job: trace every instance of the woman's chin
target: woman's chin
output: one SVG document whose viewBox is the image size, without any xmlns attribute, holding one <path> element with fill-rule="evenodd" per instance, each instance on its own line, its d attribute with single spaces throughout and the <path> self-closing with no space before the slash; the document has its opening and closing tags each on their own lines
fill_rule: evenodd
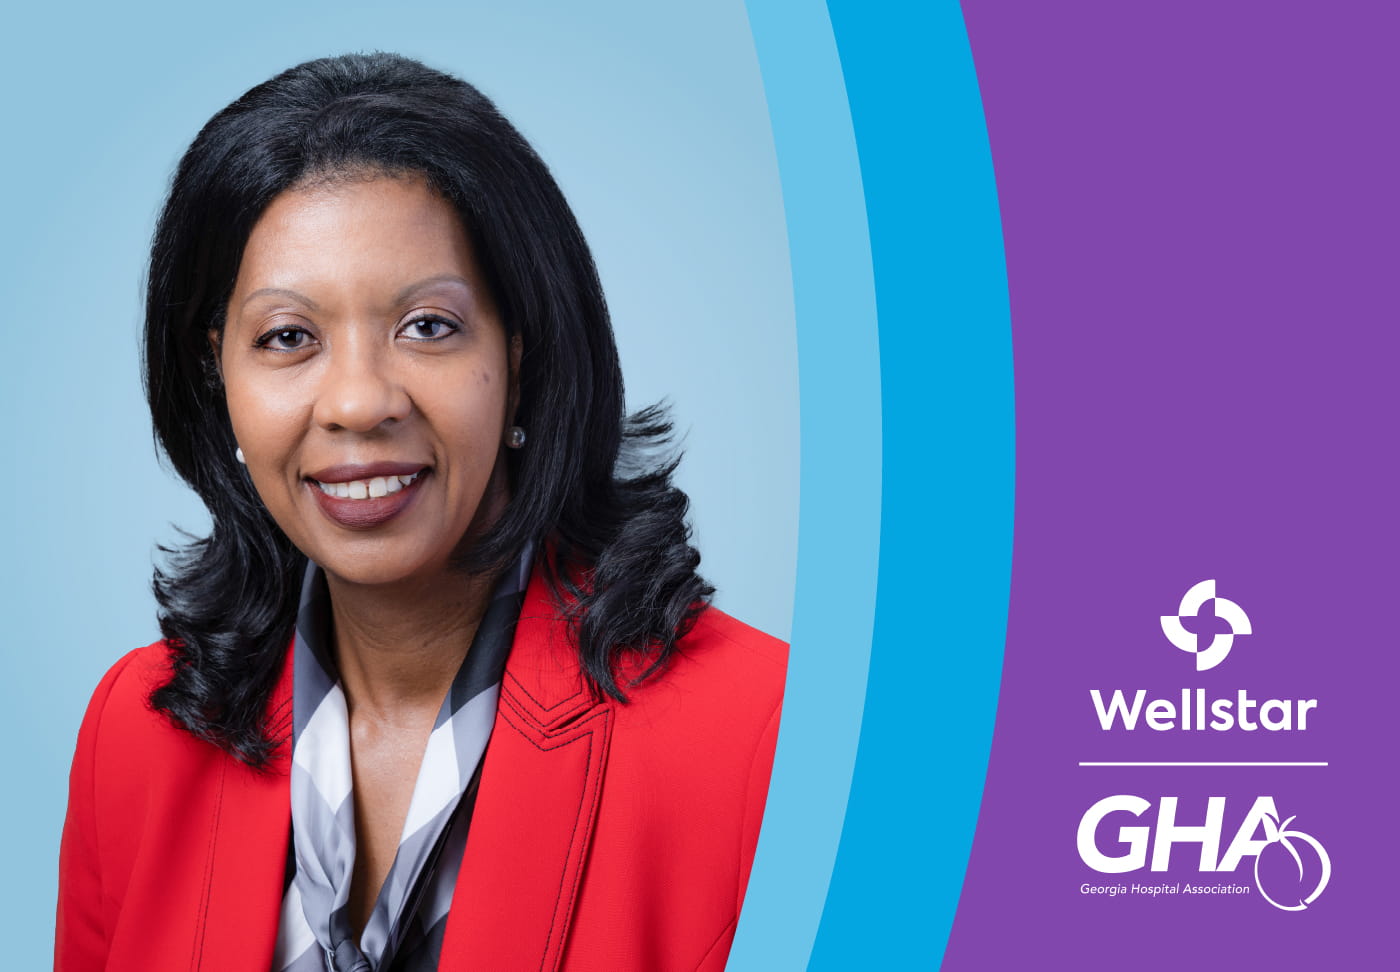
<svg viewBox="0 0 1400 972">
<path fill-rule="evenodd" d="M 348 586 L 387 590 L 407 585 L 422 584 L 441 571 L 445 564 L 435 570 L 433 565 L 422 563 L 398 563 L 390 561 L 372 564 L 352 563 L 319 564 L 330 578 Z"/>
</svg>

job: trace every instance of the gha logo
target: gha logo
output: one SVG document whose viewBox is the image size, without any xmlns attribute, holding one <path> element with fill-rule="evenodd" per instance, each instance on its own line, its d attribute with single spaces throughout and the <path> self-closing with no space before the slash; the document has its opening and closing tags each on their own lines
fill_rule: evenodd
<svg viewBox="0 0 1400 972">
<path fill-rule="evenodd" d="M 1151 802 L 1135 795 L 1119 794 L 1100 799 L 1084 813 L 1077 830 L 1077 847 L 1081 860 L 1095 872 L 1120 874 L 1146 869 L 1156 872 L 1168 871 L 1173 846 L 1200 845 L 1199 872 L 1234 872 L 1246 857 L 1255 857 L 1252 870 L 1257 891 L 1272 907 L 1287 911 L 1304 911 L 1325 891 L 1331 876 L 1330 858 L 1322 843 L 1310 834 L 1289 828 L 1296 817 L 1291 816 L 1281 822 L 1273 797 L 1258 797 L 1221 855 L 1226 798 L 1209 797 L 1203 825 L 1183 825 L 1176 821 L 1178 797 L 1160 797 L 1154 826 L 1120 826 L 1116 836 L 1123 853 L 1107 854 L 1099 849 L 1098 834 L 1106 816 L 1121 811 L 1139 818 L 1154 808 Z M 1289 868 L 1281 865 L 1280 854 L 1292 859 L 1297 871 L 1296 884 Z M 1308 889 L 1309 872 L 1317 876 Z M 1297 903 L 1284 903 L 1295 897 Z"/>
<path fill-rule="evenodd" d="M 1174 647 L 1196 655 L 1196 668 L 1198 672 L 1212 669 L 1223 661 L 1230 652 L 1235 636 L 1252 634 L 1249 618 L 1242 608 L 1233 601 L 1217 596 L 1215 579 L 1208 579 L 1191 586 L 1182 599 L 1176 616 L 1161 616 L 1162 631 Z M 1186 629 L 1182 622 L 1182 617 L 1197 617 L 1207 601 L 1213 601 L 1215 616 L 1225 621 L 1231 629 L 1230 633 L 1216 632 L 1206 648 L 1200 648 L 1200 636 Z"/>
</svg>

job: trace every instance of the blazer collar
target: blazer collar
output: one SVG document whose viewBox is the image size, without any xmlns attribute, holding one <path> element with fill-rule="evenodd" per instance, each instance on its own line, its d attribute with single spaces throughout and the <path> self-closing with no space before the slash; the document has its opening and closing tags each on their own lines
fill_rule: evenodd
<svg viewBox="0 0 1400 972">
<path fill-rule="evenodd" d="M 481 783 L 446 930 L 440 972 L 473 969 L 558 969 L 565 953 L 565 945 L 601 797 L 613 719 L 612 706 L 595 698 L 582 676 L 566 621 L 554 603 L 537 565 L 526 595 L 504 678 L 492 737 L 484 758 Z"/>
</svg>

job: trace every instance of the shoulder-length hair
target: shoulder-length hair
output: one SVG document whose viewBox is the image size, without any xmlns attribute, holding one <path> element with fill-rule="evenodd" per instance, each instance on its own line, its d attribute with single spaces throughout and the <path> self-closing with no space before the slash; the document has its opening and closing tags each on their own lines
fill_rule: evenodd
<svg viewBox="0 0 1400 972">
<path fill-rule="evenodd" d="M 517 422 L 528 430 L 528 446 L 507 452 L 512 495 L 506 510 L 460 566 L 473 571 L 500 569 L 532 541 L 546 552 L 545 575 L 570 621 L 583 670 L 596 692 L 626 701 L 617 673 L 623 654 L 643 653 L 648 663 L 634 685 L 661 668 L 714 592 L 696 572 L 700 557 L 689 542 L 686 496 L 671 483 L 675 458 L 629 476 L 618 473 L 619 454 L 668 440 L 671 425 L 655 406 L 627 419 L 617 352 L 596 268 L 573 214 L 541 159 L 487 98 L 463 81 L 394 54 L 353 55 L 308 61 L 252 89 L 208 121 L 181 160 L 154 234 L 148 279 L 143 376 L 158 445 L 213 518 L 210 535 L 166 551 L 170 562 L 153 575 L 161 627 L 172 654 L 172 678 L 152 693 L 151 703 L 187 730 L 254 766 L 265 764 L 278 741 L 266 724 L 266 707 L 291 636 L 305 559 L 275 525 L 240 466 L 208 333 L 221 330 L 244 246 L 256 221 L 276 196 L 309 181 L 377 173 L 420 176 L 456 208 L 468 233 L 508 333 L 522 341 Z"/>
</svg>

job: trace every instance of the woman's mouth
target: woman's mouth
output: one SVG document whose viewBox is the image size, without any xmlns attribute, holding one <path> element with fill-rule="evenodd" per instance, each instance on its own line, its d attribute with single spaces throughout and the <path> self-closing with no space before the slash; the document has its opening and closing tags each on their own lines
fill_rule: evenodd
<svg viewBox="0 0 1400 972">
<path fill-rule="evenodd" d="M 361 500 L 378 498 L 398 492 L 413 483 L 421 473 L 415 473 L 410 475 L 382 476 L 345 482 L 326 483 L 315 480 L 311 480 L 325 495 L 341 499 Z"/>
<path fill-rule="evenodd" d="M 413 503 L 431 469 L 423 467 L 408 472 L 401 464 L 399 470 L 381 469 L 365 469 L 359 478 L 343 478 L 361 470 L 329 470 L 319 473 L 332 482 L 308 476 L 306 483 L 321 512 L 330 520 L 341 527 L 352 529 L 367 529 L 379 526 L 400 515 Z M 364 475 L 373 472 L 379 475 Z"/>
</svg>

